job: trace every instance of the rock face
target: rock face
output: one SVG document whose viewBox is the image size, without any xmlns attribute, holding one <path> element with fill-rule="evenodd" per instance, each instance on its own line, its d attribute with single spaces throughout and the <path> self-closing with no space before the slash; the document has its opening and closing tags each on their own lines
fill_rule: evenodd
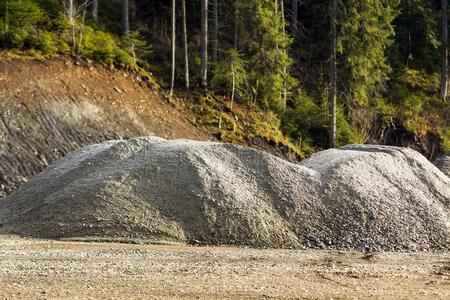
<svg viewBox="0 0 450 300">
<path fill-rule="evenodd" d="M 450 177 L 450 152 L 445 155 L 441 157 L 434 162 L 435 166 L 437 167 L 445 174 L 449 177 Z"/>
<path fill-rule="evenodd" d="M 300 164 L 293 164 L 259 151 L 226 144 L 180 140 L 170 141 L 153 137 L 120 141 L 113 141 L 86 147 L 58 161 L 13 194 L 0 202 L 0 228 L 3 232 L 40 237 L 61 238 L 112 239 L 191 242 L 244 245 L 263 247 L 310 247 L 367 250 L 450 250 L 450 179 L 418 153 L 410 149 L 357 145 L 321 152 Z"/>
</svg>

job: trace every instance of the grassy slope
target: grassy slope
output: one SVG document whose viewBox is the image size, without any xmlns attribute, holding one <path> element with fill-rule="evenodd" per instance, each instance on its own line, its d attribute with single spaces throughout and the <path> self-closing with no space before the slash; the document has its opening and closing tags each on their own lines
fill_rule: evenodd
<svg viewBox="0 0 450 300">
<path fill-rule="evenodd" d="M 302 149 L 281 132 L 280 127 L 279 120 L 274 114 L 264 113 L 259 108 L 240 105 L 235 103 L 232 106 L 228 99 L 222 96 L 218 96 L 211 92 L 179 92 L 174 99 L 177 107 L 182 111 L 186 112 L 192 123 L 208 131 L 211 136 L 220 141 L 238 144 L 246 144 L 250 146 L 262 149 L 290 160 L 295 160 L 304 158 L 305 154 Z"/>
</svg>

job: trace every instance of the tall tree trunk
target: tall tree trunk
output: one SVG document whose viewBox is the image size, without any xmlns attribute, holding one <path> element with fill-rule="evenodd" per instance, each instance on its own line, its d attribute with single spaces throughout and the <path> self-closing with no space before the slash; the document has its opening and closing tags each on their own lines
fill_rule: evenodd
<svg viewBox="0 0 450 300">
<path fill-rule="evenodd" d="M 278 16 L 278 0 L 275 0 L 275 13 L 277 19 Z M 276 50 L 277 49 L 278 51 L 279 46 L 277 42 L 275 45 Z M 277 29 L 278 31 L 278 28 Z"/>
<path fill-rule="evenodd" d="M 284 36 L 286 36 L 286 21 L 285 17 L 284 0 L 280 0 L 280 5 L 282 21 L 282 31 Z M 285 87 L 283 91 L 283 110 L 287 109 L 286 108 L 287 102 L 287 91 L 285 82 L 286 82 L 287 73 L 287 69 L 286 66 L 283 70 L 284 73 L 282 74 L 285 76 L 284 81 L 284 83 L 283 83 Z M 285 48 L 282 50 L 286 53 L 287 52 L 286 48 Z"/>
<path fill-rule="evenodd" d="M 85 28 L 84 27 L 85 24 L 86 10 L 83 9 L 81 15 L 81 22 L 79 30 L 79 38 L 78 49 L 78 53 L 80 53 L 82 49 L 82 45 L 84 32 Z"/>
<path fill-rule="evenodd" d="M 208 84 L 208 55 L 208 0 L 201 0 L 201 37 L 201 86 L 206 88 Z"/>
<path fill-rule="evenodd" d="M 285 13 L 284 4 L 284 0 L 280 0 L 280 8 L 282 24 L 282 29 L 283 35 L 286 35 L 286 22 Z"/>
<path fill-rule="evenodd" d="M 336 145 L 336 113 L 337 83 L 337 73 L 336 62 L 337 54 L 336 50 L 337 36 L 336 22 L 337 18 L 337 0 L 330 0 L 330 61 L 328 98 L 329 106 L 329 144 L 330 148 L 334 148 Z"/>
<path fill-rule="evenodd" d="M 68 3 L 68 8 L 67 14 L 72 31 L 72 54 L 75 55 L 76 51 L 76 38 L 75 25 L 76 27 L 75 20 L 75 9 L 74 2 L 73 0 L 69 0 Z"/>
<path fill-rule="evenodd" d="M 123 0 L 122 15 L 122 28 L 123 34 L 124 36 L 128 35 L 130 30 L 129 13 L 129 0 Z"/>
<path fill-rule="evenodd" d="M 187 29 L 186 4 L 186 0 L 182 0 L 182 8 L 183 28 L 183 35 L 184 51 L 185 71 L 185 83 L 186 89 L 189 89 L 190 85 L 189 78 L 189 63 L 188 46 Z"/>
<path fill-rule="evenodd" d="M 216 63 L 218 58 L 218 0 L 213 0 L 213 23 L 212 42 L 211 40 L 212 46 L 212 56 L 214 63 Z"/>
<path fill-rule="evenodd" d="M 67 13 L 69 21 L 72 22 L 74 21 L 74 5 L 73 0 L 69 0 L 68 11 L 68 15 Z"/>
<path fill-rule="evenodd" d="M 236 49 L 237 51 L 238 45 L 238 1 L 240 0 L 235 0 L 234 5 L 235 5 L 234 8 L 234 49 Z"/>
<path fill-rule="evenodd" d="M 9 1 L 7 0 L 6 3 L 5 20 L 5 22 L 4 27 L 6 32 L 10 31 L 9 30 Z"/>
<path fill-rule="evenodd" d="M 235 69 L 233 61 L 231 65 L 232 75 L 232 87 L 230 103 L 230 108 L 231 112 L 233 110 L 233 106 L 235 95 Z"/>
<path fill-rule="evenodd" d="M 292 0 L 292 28 L 295 29 L 297 28 L 298 16 L 298 0 Z"/>
<path fill-rule="evenodd" d="M 409 67 L 409 63 L 411 55 L 412 47 L 412 40 L 411 33 L 412 32 L 408 31 L 408 44 L 406 49 L 405 62 L 405 68 L 407 68 Z"/>
<path fill-rule="evenodd" d="M 441 23 L 442 29 L 442 43 L 441 66 L 441 73 L 440 94 L 444 100 L 447 99 L 448 93 L 448 64 L 449 66 L 448 59 L 448 4 L 447 0 L 442 0 L 442 19 L 441 17 L 442 25 Z"/>
<path fill-rule="evenodd" d="M 129 17 L 130 15 L 131 19 L 135 19 L 137 14 L 136 5 L 136 0 L 129 0 Z"/>
<path fill-rule="evenodd" d="M 96 23 L 98 22 L 98 0 L 93 0 L 92 5 L 92 14 L 93 18 Z"/>
<path fill-rule="evenodd" d="M 172 63 L 171 78 L 170 97 L 172 97 L 173 96 L 175 80 L 175 71 L 176 55 L 175 50 L 176 52 L 176 44 L 175 46 L 176 38 L 176 0 L 172 0 L 171 2 L 172 10 Z"/>
</svg>

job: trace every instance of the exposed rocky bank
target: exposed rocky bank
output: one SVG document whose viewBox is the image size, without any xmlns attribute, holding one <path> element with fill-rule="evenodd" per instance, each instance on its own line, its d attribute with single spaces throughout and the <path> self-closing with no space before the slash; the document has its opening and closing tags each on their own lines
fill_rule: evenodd
<svg viewBox="0 0 450 300">
<path fill-rule="evenodd" d="M 444 155 L 439 158 L 434 162 L 435 166 L 439 168 L 443 173 L 450 177 L 450 152 L 445 155 Z"/>
</svg>

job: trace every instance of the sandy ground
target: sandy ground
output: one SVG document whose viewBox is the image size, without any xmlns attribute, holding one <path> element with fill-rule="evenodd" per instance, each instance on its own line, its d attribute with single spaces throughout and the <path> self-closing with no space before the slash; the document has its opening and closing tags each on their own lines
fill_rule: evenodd
<svg viewBox="0 0 450 300">
<path fill-rule="evenodd" d="M 450 299 L 450 256 L 446 253 L 435 254 L 419 253 L 387 253 L 370 255 L 354 252 L 299 250 L 265 250 L 219 247 L 199 247 L 180 245 L 135 245 L 111 243 L 92 243 L 39 240 L 0 236 L 0 299 L 145 299 L 176 298 L 279 299 Z"/>
</svg>

